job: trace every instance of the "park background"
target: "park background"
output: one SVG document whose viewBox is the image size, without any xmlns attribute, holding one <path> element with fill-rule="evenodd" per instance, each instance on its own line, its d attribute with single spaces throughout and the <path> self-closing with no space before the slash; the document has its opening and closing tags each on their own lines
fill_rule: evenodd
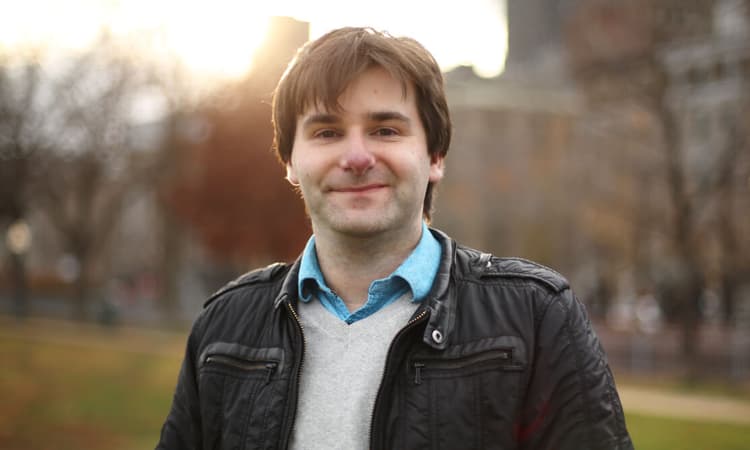
<svg viewBox="0 0 750 450">
<path fill-rule="evenodd" d="M 505 256 L 521 256 L 549 265 L 568 277 L 592 318 L 618 382 L 630 430 L 637 449 L 750 449 L 750 0 L 494 0 L 382 2 L 374 13 L 357 4 L 280 1 L 269 7 L 246 2 L 101 1 L 57 2 L 37 0 L 3 8 L 0 30 L 0 449 L 152 449 L 171 400 L 188 328 L 209 294 L 248 269 L 296 257 L 311 232 L 302 205 L 271 150 L 270 97 L 276 82 L 298 46 L 337 25 L 370 25 L 421 40 L 442 65 L 455 128 L 445 178 L 439 187 L 433 225 L 466 244 Z"/>
</svg>

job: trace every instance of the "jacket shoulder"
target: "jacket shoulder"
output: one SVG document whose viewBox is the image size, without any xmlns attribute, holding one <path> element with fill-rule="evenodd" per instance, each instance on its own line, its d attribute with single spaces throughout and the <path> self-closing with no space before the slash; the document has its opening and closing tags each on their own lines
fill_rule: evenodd
<svg viewBox="0 0 750 450">
<path fill-rule="evenodd" d="M 556 292 L 561 292 L 571 287 L 567 279 L 558 272 L 548 267 L 538 263 L 521 258 L 500 258 L 494 257 L 491 269 L 499 276 L 526 278 L 538 281 L 546 285 Z"/>
<path fill-rule="evenodd" d="M 280 274 L 285 273 L 289 266 L 285 263 L 276 262 L 265 267 L 252 270 L 231 281 L 219 289 L 210 296 L 203 306 L 205 308 L 223 295 L 228 292 L 242 287 L 270 282 L 276 279 Z"/>
<path fill-rule="evenodd" d="M 559 293 L 570 287 L 568 280 L 562 275 L 554 270 L 541 264 L 523 258 L 513 257 L 499 257 L 463 246 L 462 250 L 471 262 L 472 270 L 478 277 L 483 279 L 494 278 L 512 278 L 534 282 L 551 291 Z"/>
<path fill-rule="evenodd" d="M 487 268 L 487 273 L 494 276 L 507 277 L 514 277 L 532 280 L 539 282 L 556 292 L 561 292 L 569 288 L 569 282 L 563 275 L 552 269 L 541 264 L 521 258 L 513 257 L 491 257 L 489 266 Z"/>
</svg>

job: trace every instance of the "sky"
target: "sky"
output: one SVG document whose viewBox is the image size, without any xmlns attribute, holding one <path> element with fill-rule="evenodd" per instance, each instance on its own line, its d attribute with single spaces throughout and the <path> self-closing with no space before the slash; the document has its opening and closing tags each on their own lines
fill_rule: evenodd
<svg viewBox="0 0 750 450">
<path fill-rule="evenodd" d="M 41 45 L 64 49 L 84 49 L 106 26 L 114 35 L 128 37 L 139 51 L 175 53 L 196 76 L 219 78 L 234 78 L 242 76 L 251 68 L 253 53 L 263 39 L 269 16 L 290 16 L 310 23 L 310 34 L 313 39 L 334 28 L 345 26 L 370 26 L 393 34 L 413 37 L 422 43 L 436 58 L 444 70 L 460 65 L 473 65 L 478 75 L 488 77 L 496 75 L 502 71 L 507 45 L 507 32 L 504 0 L 381 0 L 371 3 L 340 0 L 209 0 L 0 0 L 0 52 L 32 45 Z M 156 41 L 143 42 L 143 36 L 159 36 Z"/>
</svg>

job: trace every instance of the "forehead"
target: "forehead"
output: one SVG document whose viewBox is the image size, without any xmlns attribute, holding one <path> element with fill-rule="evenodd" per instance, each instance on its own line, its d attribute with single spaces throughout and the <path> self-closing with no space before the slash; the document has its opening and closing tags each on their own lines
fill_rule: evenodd
<svg viewBox="0 0 750 450">
<path fill-rule="evenodd" d="M 417 105 L 412 83 L 405 78 L 394 74 L 379 66 L 373 66 L 352 77 L 344 84 L 336 88 L 330 85 L 320 86 L 312 86 L 308 91 L 308 95 L 298 105 L 298 118 L 313 114 L 323 113 L 332 114 L 341 114 L 346 112 L 347 107 L 350 107 L 352 102 L 360 103 L 368 101 L 373 104 L 382 103 L 390 103 L 394 105 L 398 103 Z"/>
</svg>

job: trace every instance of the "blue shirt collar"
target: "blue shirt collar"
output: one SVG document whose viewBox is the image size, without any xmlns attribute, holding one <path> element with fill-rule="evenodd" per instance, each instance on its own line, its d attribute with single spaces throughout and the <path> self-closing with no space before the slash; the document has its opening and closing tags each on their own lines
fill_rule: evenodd
<svg viewBox="0 0 750 450">
<path fill-rule="evenodd" d="M 427 225 L 423 223 L 420 241 L 412 252 L 394 272 L 384 279 L 372 281 L 369 291 L 368 300 L 362 308 L 366 310 L 368 315 L 373 313 L 404 293 L 400 287 L 405 283 L 412 293 L 413 301 L 422 301 L 430 291 L 439 267 L 441 252 L 441 245 L 428 229 Z M 334 305 L 329 305 L 324 302 L 327 308 L 343 319 L 349 321 L 342 316 L 348 316 L 348 311 L 342 301 L 339 305 L 335 300 L 337 296 L 327 285 L 320 268 L 315 248 L 315 240 L 313 235 L 307 242 L 301 260 L 298 281 L 298 290 L 300 299 L 304 302 L 308 302 L 316 295 L 334 299 Z M 397 280 L 404 280 L 400 284 Z M 385 296 L 385 300 L 378 299 Z"/>
<path fill-rule="evenodd" d="M 428 295 L 432 286 L 439 267 L 441 256 L 441 245 L 428 229 L 427 225 L 423 221 L 422 235 L 418 244 L 412 252 L 407 258 L 389 277 L 399 277 L 406 281 L 411 289 L 413 295 L 414 301 L 421 301 Z"/>
<path fill-rule="evenodd" d="M 315 248 L 315 240 L 314 235 L 309 238 L 302 255 L 298 277 L 298 291 L 299 297 L 302 301 L 307 302 L 311 300 L 314 289 L 321 287 L 328 288 L 320 268 Z"/>
</svg>

